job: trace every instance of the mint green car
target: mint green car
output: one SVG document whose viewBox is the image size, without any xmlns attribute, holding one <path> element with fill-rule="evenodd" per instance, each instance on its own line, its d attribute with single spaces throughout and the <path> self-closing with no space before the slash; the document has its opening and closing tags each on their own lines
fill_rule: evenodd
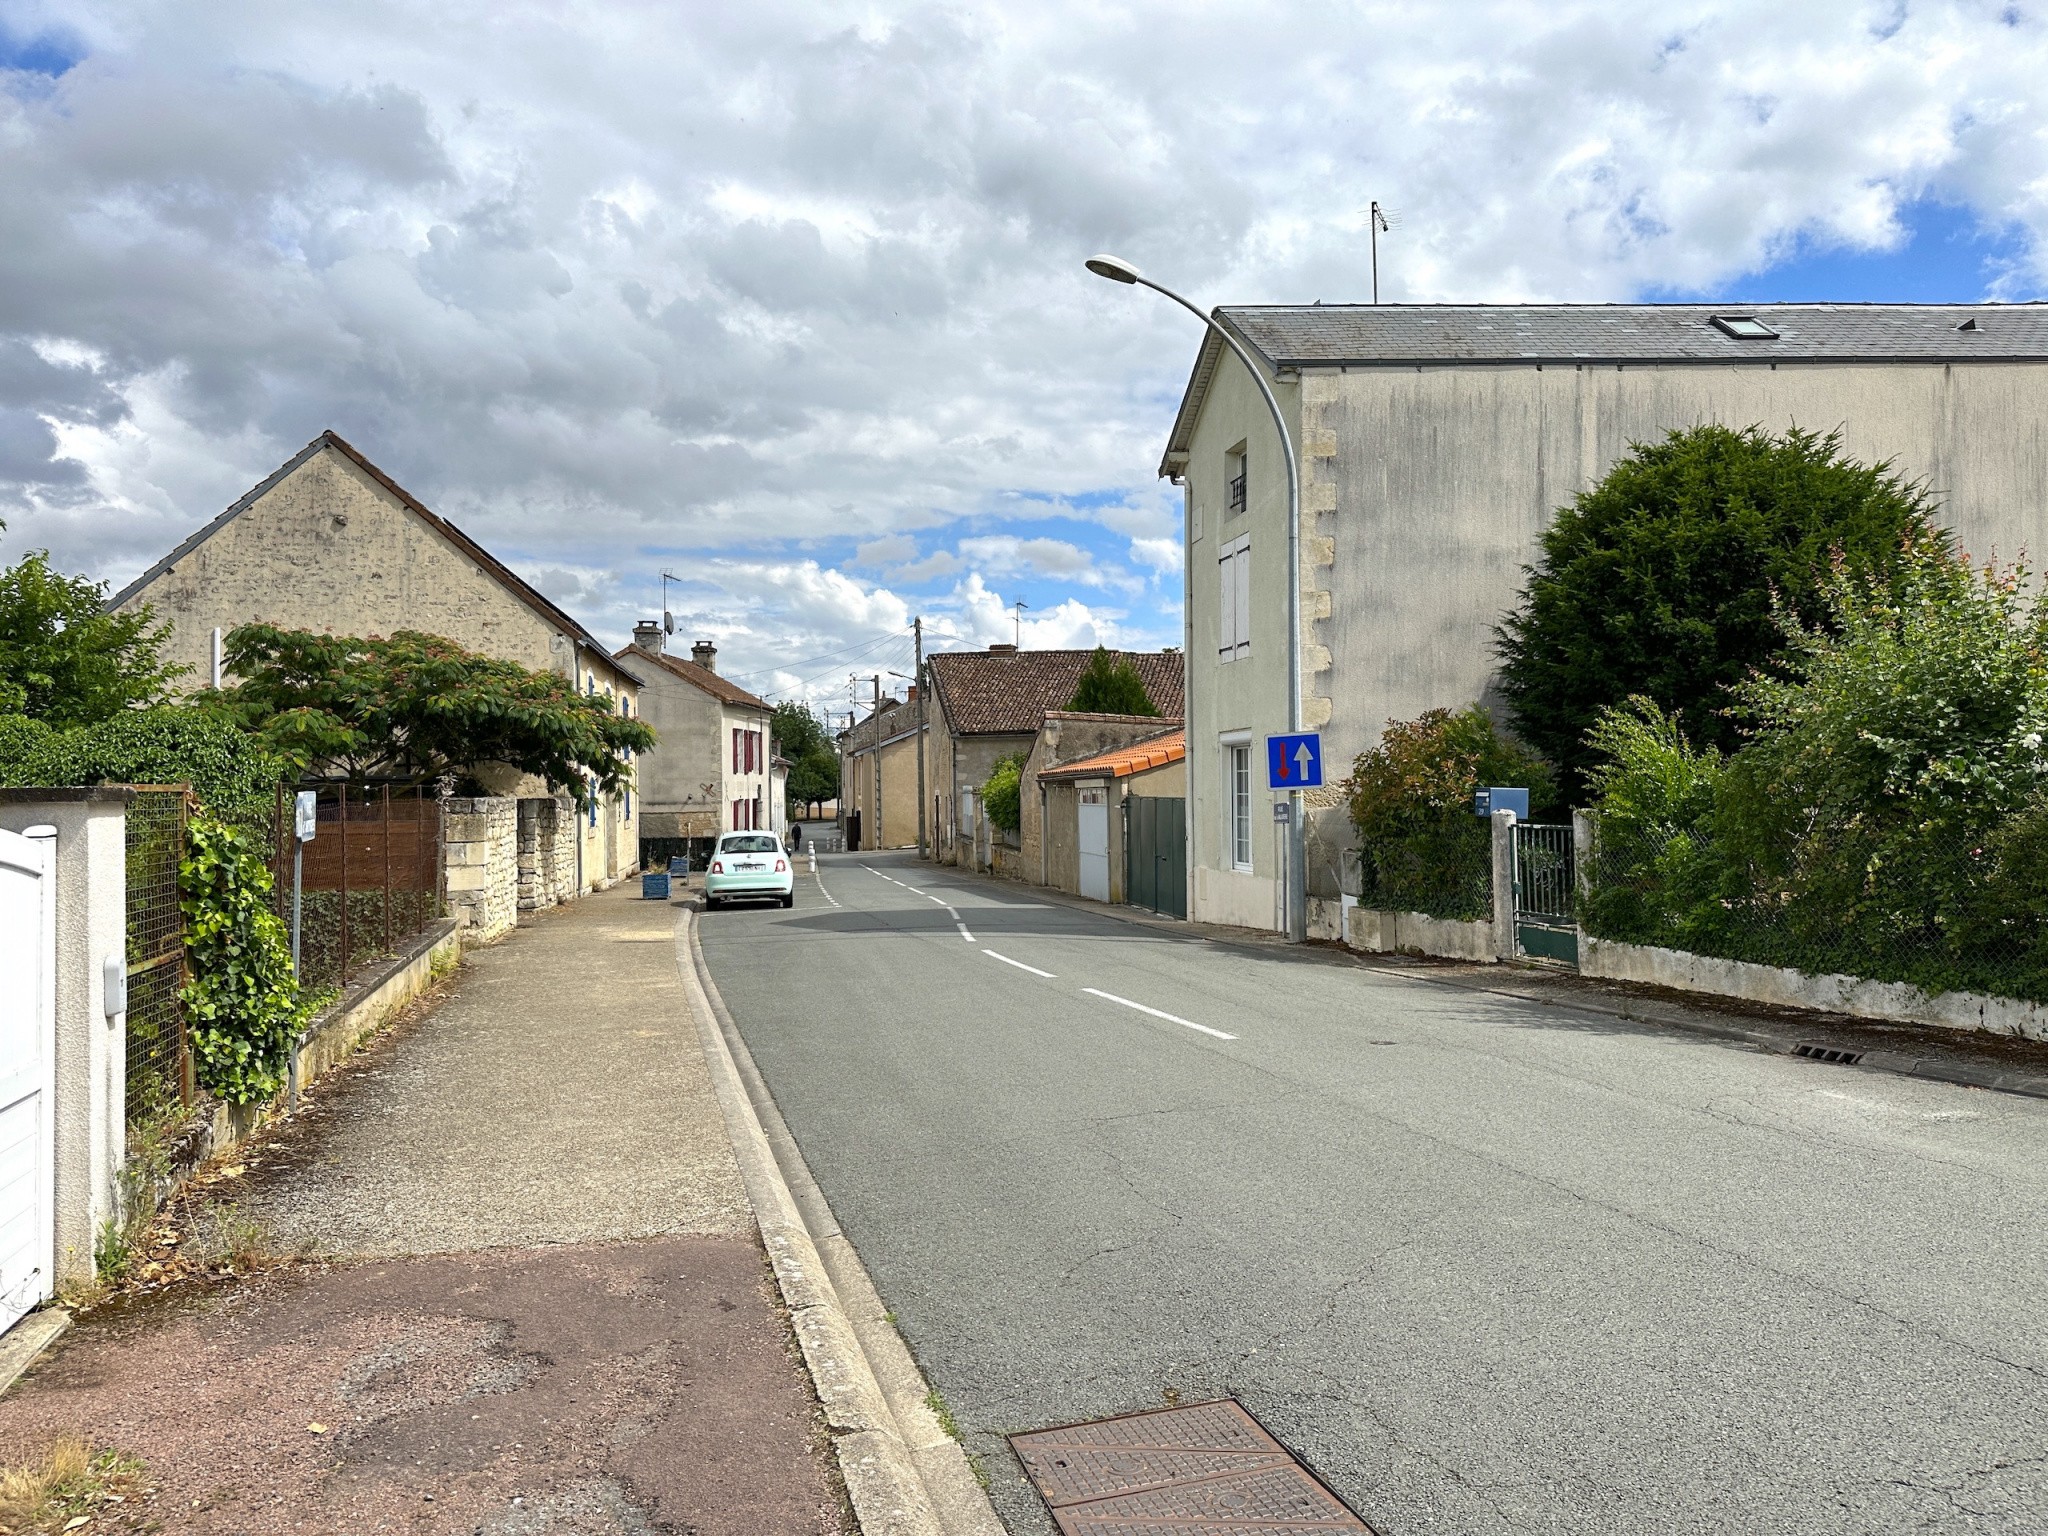
<svg viewBox="0 0 2048 1536">
<path fill-rule="evenodd" d="M 706 910 L 716 909 L 730 900 L 770 898 L 786 908 L 794 906 L 792 865 L 777 836 L 769 831 L 728 832 L 719 838 L 704 878 Z"/>
</svg>

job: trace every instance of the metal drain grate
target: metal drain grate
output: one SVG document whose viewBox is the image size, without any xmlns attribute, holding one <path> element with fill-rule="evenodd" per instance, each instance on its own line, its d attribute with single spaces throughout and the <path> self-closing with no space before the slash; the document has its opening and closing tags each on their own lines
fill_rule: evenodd
<svg viewBox="0 0 2048 1536">
<path fill-rule="evenodd" d="M 1859 1063 L 1863 1057 L 1864 1052 L 1847 1050 L 1801 1042 L 1793 1047 L 1792 1054 L 1804 1058 L 1829 1063 L 1851 1065 Z"/>
<path fill-rule="evenodd" d="M 1065 1536 L 1225 1536 L 1235 1533 L 1290 1531 L 1370 1533 L 1372 1529 L 1350 1511 L 1234 1400 L 1224 1399 L 1015 1435 L 1009 1441 Z"/>
</svg>

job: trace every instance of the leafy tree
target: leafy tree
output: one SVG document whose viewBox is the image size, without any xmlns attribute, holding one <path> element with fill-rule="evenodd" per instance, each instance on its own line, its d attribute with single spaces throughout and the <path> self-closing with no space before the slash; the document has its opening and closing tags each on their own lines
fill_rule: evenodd
<svg viewBox="0 0 2048 1536">
<path fill-rule="evenodd" d="M 805 702 L 788 700 L 774 706 L 771 727 L 771 734 L 775 751 L 789 760 L 793 765 L 801 763 L 806 755 L 821 747 L 831 750 L 824 726 Z"/>
<path fill-rule="evenodd" d="M 1669 433 L 1660 444 L 1640 444 L 1561 513 L 1545 535 L 1518 607 L 1498 629 L 1504 693 L 1518 734 L 1560 767 L 1567 795 L 1578 797 L 1596 757 L 1586 738 L 1601 710 L 1638 694 L 1676 717 L 1688 740 L 1726 752 L 1740 742 L 1725 693 L 1784 644 L 1774 603 L 1809 624 L 1821 617 L 1820 587 L 1837 552 L 1849 568 L 1881 572 L 1895 568 L 1905 542 L 1938 543 L 1924 489 L 1893 474 L 1889 462 L 1866 467 L 1841 455 L 1839 435 L 1704 426 Z"/>
<path fill-rule="evenodd" d="M 799 807 L 817 808 L 825 801 L 836 799 L 839 793 L 840 762 L 836 752 L 821 742 L 793 763 L 787 785 L 789 799 Z"/>
<path fill-rule="evenodd" d="M 1021 826 L 1021 770 L 1026 760 L 1025 753 L 1016 753 L 999 758 L 981 787 L 981 797 L 991 823 L 1004 831 L 1017 832 Z"/>
<path fill-rule="evenodd" d="M 386 639 L 328 635 L 245 624 L 225 637 L 225 664 L 241 681 L 215 698 L 212 706 L 244 725 L 298 772 L 419 784 L 498 763 L 538 776 L 584 805 L 593 791 L 614 793 L 630 774 L 630 753 L 653 747 L 656 735 L 643 721 L 622 716 L 610 695 L 579 692 L 566 677 L 471 652 L 439 636 L 403 630 Z"/>
<path fill-rule="evenodd" d="M 1369 905 L 1448 918 L 1475 919 L 1486 915 L 1490 901 L 1490 825 L 1472 812 L 1475 790 L 1495 785 L 1529 788 L 1532 815 L 1548 814 L 1555 806 L 1554 774 L 1541 758 L 1504 734 L 1477 703 L 1457 712 L 1439 707 L 1411 721 L 1390 721 L 1377 746 L 1357 758 L 1345 786 L 1351 818 L 1360 835 L 1362 899 Z"/>
<path fill-rule="evenodd" d="M 104 613 L 106 585 L 53 570 L 46 551 L 36 551 L 0 573 L 0 713 L 21 713 L 60 729 L 106 720 L 130 708 L 162 700 L 171 681 L 190 669 L 165 663 L 160 652 L 170 636 L 169 626 L 155 626 L 148 608 L 132 614 Z"/>
<path fill-rule="evenodd" d="M 1071 711 L 1152 717 L 1159 714 L 1146 691 L 1136 666 L 1128 656 L 1112 654 L 1099 644 L 1079 675 L 1075 692 L 1065 708 Z"/>
</svg>

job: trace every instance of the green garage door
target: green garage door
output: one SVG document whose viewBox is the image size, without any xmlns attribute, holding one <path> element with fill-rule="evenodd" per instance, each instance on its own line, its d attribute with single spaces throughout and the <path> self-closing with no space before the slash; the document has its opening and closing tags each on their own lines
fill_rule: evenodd
<svg viewBox="0 0 2048 1536">
<path fill-rule="evenodd" d="M 1129 903 L 1180 919 L 1186 917 L 1185 800 L 1181 798 L 1128 796 L 1125 800 L 1127 823 L 1125 892 Z"/>
</svg>

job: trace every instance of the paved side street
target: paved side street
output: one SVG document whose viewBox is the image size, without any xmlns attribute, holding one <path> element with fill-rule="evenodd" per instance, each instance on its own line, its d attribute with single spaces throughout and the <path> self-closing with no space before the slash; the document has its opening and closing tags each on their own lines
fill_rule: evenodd
<svg viewBox="0 0 2048 1536">
<path fill-rule="evenodd" d="M 154 1494 L 99 1516 L 91 1528 L 213 1532 L 635 1533 L 676 1530 L 712 1536 L 839 1532 L 846 1527 L 815 1404 L 776 1298 L 676 974 L 673 911 L 624 887 L 545 915 L 505 944 L 474 953 L 443 1005 L 345 1066 L 286 1132 L 258 1151 L 237 1209 L 274 1250 L 313 1249 L 325 1262 L 286 1265 L 247 1282 L 109 1307 L 86 1318 L 0 1405 L 0 1462 L 25 1461 L 65 1429 L 143 1458 Z"/>
</svg>

